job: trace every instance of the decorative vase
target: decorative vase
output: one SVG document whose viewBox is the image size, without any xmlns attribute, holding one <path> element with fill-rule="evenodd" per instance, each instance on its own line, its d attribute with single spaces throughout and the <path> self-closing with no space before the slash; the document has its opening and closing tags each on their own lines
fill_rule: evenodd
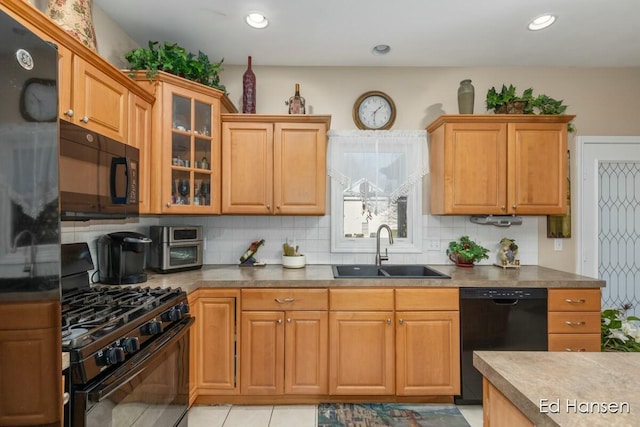
<svg viewBox="0 0 640 427">
<path fill-rule="evenodd" d="M 83 44 L 92 50 L 96 52 L 96 38 L 92 16 L 92 0 L 49 0 L 48 6 L 45 13 L 62 28 Z"/>
<path fill-rule="evenodd" d="M 459 114 L 473 114 L 474 102 L 474 87 L 471 83 L 471 79 L 461 80 L 458 90 L 458 96 Z"/>
<path fill-rule="evenodd" d="M 255 75 L 252 70 L 252 57 L 248 55 L 248 67 L 243 76 L 243 113 L 256 114 L 256 79 Z"/>
<path fill-rule="evenodd" d="M 449 259 L 459 267 L 467 268 L 471 268 L 474 267 L 474 261 L 468 259 L 464 257 L 459 254 L 450 253 L 449 255 Z"/>
</svg>

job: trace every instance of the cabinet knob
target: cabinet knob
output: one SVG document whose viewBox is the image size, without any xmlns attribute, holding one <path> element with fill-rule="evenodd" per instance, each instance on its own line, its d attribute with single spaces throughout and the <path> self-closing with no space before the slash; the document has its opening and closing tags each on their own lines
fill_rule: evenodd
<svg viewBox="0 0 640 427">
<path fill-rule="evenodd" d="M 388 318 L 386 322 L 388 324 L 386 325 L 391 325 L 392 322 L 390 318 Z"/>
<path fill-rule="evenodd" d="M 507 206 L 503 205 L 501 206 L 501 210 L 506 211 L 506 207 Z"/>
<path fill-rule="evenodd" d="M 267 209 L 271 209 L 271 208 L 270 204 L 268 204 L 266 205 Z"/>
<path fill-rule="evenodd" d="M 514 203 L 512 206 L 512 209 L 516 209 L 517 207 L 516 203 L 515 205 Z"/>
<path fill-rule="evenodd" d="M 279 318 L 277 321 L 278 324 L 281 324 L 282 323 L 282 319 Z"/>
<path fill-rule="evenodd" d="M 70 109 L 66 111 L 65 110 L 64 115 L 65 115 L 69 117 L 73 117 L 74 113 L 75 112 L 71 109 Z"/>
<path fill-rule="evenodd" d="M 287 318 L 287 323 L 291 323 L 292 321 L 292 319 L 291 318 Z"/>
<path fill-rule="evenodd" d="M 399 323 L 402 325 L 404 322 L 405 321 L 401 318 L 400 320 L 399 318 Z"/>
<path fill-rule="evenodd" d="M 275 206 L 277 207 L 275 208 L 280 209 L 280 205 L 279 204 Z"/>
<path fill-rule="evenodd" d="M 81 120 L 82 122 L 86 124 L 87 123 L 89 122 L 89 118 L 86 116 L 84 116 Z"/>
<path fill-rule="evenodd" d="M 170 208 L 171 207 L 171 203 L 169 202 L 167 202 L 166 205 L 167 208 Z"/>
</svg>

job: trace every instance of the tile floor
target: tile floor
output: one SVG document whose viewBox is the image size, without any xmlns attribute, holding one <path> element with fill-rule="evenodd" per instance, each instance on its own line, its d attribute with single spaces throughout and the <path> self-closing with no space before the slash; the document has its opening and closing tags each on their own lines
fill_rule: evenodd
<svg viewBox="0 0 640 427">
<path fill-rule="evenodd" d="M 317 405 L 288 405 L 266 406 L 241 406 L 219 405 L 217 406 L 193 406 L 189 412 L 189 427 L 315 427 L 317 418 Z M 472 427 L 483 427 L 482 406 L 472 406 L 467 405 L 457 407 Z"/>
</svg>

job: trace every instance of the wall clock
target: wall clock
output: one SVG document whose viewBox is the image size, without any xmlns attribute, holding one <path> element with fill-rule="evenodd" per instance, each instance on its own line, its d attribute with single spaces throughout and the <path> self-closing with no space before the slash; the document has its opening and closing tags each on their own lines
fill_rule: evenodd
<svg viewBox="0 0 640 427">
<path fill-rule="evenodd" d="M 22 115 L 27 121 L 38 122 L 51 122 L 57 120 L 58 114 L 58 92 L 55 80 L 34 78 L 26 81 L 23 87 L 20 98 L 20 111 Z"/>
<path fill-rule="evenodd" d="M 355 102 L 353 108 L 353 118 L 356 125 L 359 129 L 378 130 L 383 130 L 390 129 L 395 120 L 396 114 L 396 107 L 391 97 L 384 93 L 379 91 L 370 91 L 361 95 Z"/>
</svg>

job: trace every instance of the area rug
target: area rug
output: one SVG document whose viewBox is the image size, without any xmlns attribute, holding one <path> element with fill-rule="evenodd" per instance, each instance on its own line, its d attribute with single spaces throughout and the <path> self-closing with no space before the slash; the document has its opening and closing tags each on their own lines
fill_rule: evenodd
<svg viewBox="0 0 640 427">
<path fill-rule="evenodd" d="M 471 427 L 454 404 L 398 404 L 394 403 L 372 404 L 323 403 L 318 406 L 318 427 L 346 427 L 350 426 L 385 427 Z"/>
</svg>

